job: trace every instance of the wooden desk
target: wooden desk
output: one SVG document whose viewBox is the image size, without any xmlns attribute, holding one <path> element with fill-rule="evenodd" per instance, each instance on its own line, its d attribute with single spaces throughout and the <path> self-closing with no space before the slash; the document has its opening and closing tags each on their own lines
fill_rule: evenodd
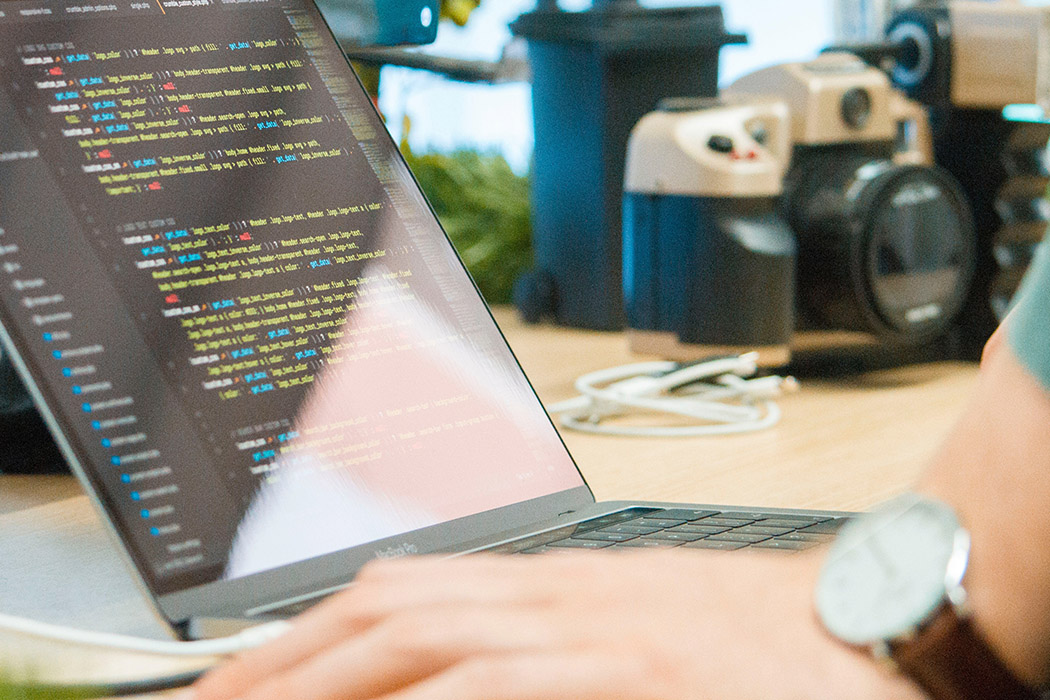
<svg viewBox="0 0 1050 700">
<path fill-rule="evenodd" d="M 833 372 L 836 377 L 802 376 L 802 391 L 779 401 L 784 415 L 780 425 L 760 433 L 728 437 L 657 439 L 605 437 L 564 432 L 566 442 L 599 500 L 631 498 L 757 506 L 812 507 L 850 510 L 863 509 L 908 487 L 964 407 L 977 370 L 966 363 L 935 362 L 883 370 L 864 370 L 879 354 L 850 351 L 809 362 Z M 0 477 L 0 611 L 97 629 L 161 636 L 164 628 L 153 619 L 77 484 L 69 477 Z M 623 335 L 540 327 L 524 327 L 507 308 L 496 313 L 519 359 L 546 403 L 572 397 L 572 379 L 585 372 L 643 359 L 629 354 Z M 41 648 L 40 654 L 69 674 L 100 673 L 132 675 L 154 668 L 171 668 L 162 662 L 64 653 Z M 843 371 L 843 365 L 857 364 L 859 371 Z"/>
<path fill-rule="evenodd" d="M 885 364 L 885 352 L 855 344 L 857 339 L 844 335 L 833 338 L 846 349 L 821 349 L 818 338 L 807 339 L 813 349 L 799 356 L 804 368 L 801 391 L 778 401 L 784 416 L 776 427 L 759 433 L 709 438 L 619 438 L 562 431 L 565 441 L 599 501 L 621 498 L 851 510 L 864 509 L 899 492 L 912 483 L 963 409 L 976 377 L 976 364 L 957 362 L 928 362 L 880 370 L 864 368 Z M 579 375 L 597 369 L 650 359 L 630 354 L 622 334 L 523 326 L 509 310 L 499 309 L 496 316 L 542 400 L 548 404 L 574 396 L 573 381 Z"/>
</svg>

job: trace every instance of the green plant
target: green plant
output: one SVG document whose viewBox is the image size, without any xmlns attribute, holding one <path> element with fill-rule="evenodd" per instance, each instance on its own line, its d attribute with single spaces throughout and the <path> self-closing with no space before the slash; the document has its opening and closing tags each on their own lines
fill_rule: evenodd
<svg viewBox="0 0 1050 700">
<path fill-rule="evenodd" d="M 54 688 L 29 684 L 19 684 L 4 680 L 0 677 L 0 700 L 85 700 L 93 696 L 88 689 L 80 690 L 74 688 L 60 691 Z"/>
<path fill-rule="evenodd" d="M 448 154 L 434 153 L 415 155 L 406 144 L 402 144 L 402 151 L 436 212 L 442 224 L 487 301 L 494 304 L 507 303 L 511 300 L 512 286 L 517 277 L 532 265 L 531 226 L 528 177 L 516 174 L 501 155 L 461 149 Z"/>
</svg>

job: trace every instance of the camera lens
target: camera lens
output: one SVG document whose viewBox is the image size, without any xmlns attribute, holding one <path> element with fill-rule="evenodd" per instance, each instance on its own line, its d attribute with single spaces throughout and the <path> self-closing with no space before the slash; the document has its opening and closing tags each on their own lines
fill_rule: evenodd
<svg viewBox="0 0 1050 700">
<path fill-rule="evenodd" d="M 907 344 L 926 342 L 947 330 L 959 312 L 969 289 L 975 256 L 973 224 L 967 203 L 953 177 L 938 169 L 913 165 L 898 165 L 886 160 L 833 151 L 803 159 L 796 165 L 784 203 L 798 241 L 800 311 L 820 326 L 869 331 L 888 341 Z"/>
<path fill-rule="evenodd" d="M 929 79 L 941 72 L 936 68 L 943 63 L 943 57 L 939 57 L 940 47 L 935 50 L 935 37 L 938 37 L 937 23 L 930 18 L 905 12 L 898 16 L 890 26 L 887 36 L 888 41 L 898 47 L 897 60 L 892 72 L 893 83 L 915 97 L 910 91 L 922 91 L 934 89 L 932 85 L 926 85 Z"/>
<path fill-rule="evenodd" d="M 916 39 L 910 35 L 903 38 L 898 46 L 897 63 L 904 71 L 914 71 L 919 67 L 922 56 L 922 48 Z"/>
<path fill-rule="evenodd" d="M 841 116 L 843 120 L 850 128 L 858 130 L 864 128 L 870 119 L 872 107 L 872 101 L 870 93 L 865 88 L 854 87 L 845 92 L 841 101 Z"/>
</svg>

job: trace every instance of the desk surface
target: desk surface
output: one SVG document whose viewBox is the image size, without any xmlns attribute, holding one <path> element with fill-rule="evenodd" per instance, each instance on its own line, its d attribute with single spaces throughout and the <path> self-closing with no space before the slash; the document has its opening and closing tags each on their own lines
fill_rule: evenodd
<svg viewBox="0 0 1050 700">
<path fill-rule="evenodd" d="M 962 409 L 977 374 L 975 365 L 953 362 L 930 362 L 887 369 L 874 369 L 882 360 L 881 353 L 856 347 L 844 351 L 811 351 L 801 391 L 780 400 L 784 418 L 776 427 L 759 433 L 711 438 L 625 438 L 588 435 L 563 431 L 564 439 L 598 499 L 634 499 L 850 510 L 863 509 L 906 488 L 913 481 Z M 151 616 L 77 483 L 69 477 L 30 477 L 0 476 L 0 611 L 97 629 L 161 636 L 164 631 Z M 572 381 L 581 373 L 643 359 L 629 354 L 623 335 L 521 325 L 510 310 L 500 309 L 495 314 L 542 399 L 549 403 L 573 396 Z M 100 666 L 96 661 L 77 661 L 73 673 Z"/>
<path fill-rule="evenodd" d="M 619 438 L 562 431 L 566 443 L 599 500 L 630 498 L 739 505 L 861 510 L 899 492 L 912 483 L 963 409 L 976 377 L 976 364 L 956 362 L 928 362 L 882 369 L 866 369 L 888 364 L 886 354 L 845 336 L 833 336 L 842 347 L 824 350 L 819 346 L 799 356 L 802 390 L 778 400 L 784 416 L 776 427 L 759 433 L 709 438 Z M 546 404 L 574 396 L 573 379 L 586 372 L 645 359 L 629 353 L 622 334 L 523 326 L 510 311 L 501 310 L 496 314 L 528 376 Z M 809 338 L 810 346 L 821 338 Z"/>
</svg>

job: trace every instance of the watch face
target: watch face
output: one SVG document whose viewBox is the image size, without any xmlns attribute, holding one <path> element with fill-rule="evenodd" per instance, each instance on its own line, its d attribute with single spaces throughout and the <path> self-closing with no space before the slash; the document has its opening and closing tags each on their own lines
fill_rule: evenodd
<svg viewBox="0 0 1050 700">
<path fill-rule="evenodd" d="M 843 528 L 830 552 L 818 585 L 816 602 L 819 615 L 830 632 L 847 642 L 865 645 L 896 639 L 913 631 L 939 608 L 947 593 L 959 587 L 965 569 L 969 548 L 969 536 L 960 526 L 952 510 L 944 504 L 909 494 L 893 501 L 873 513 L 862 516 Z"/>
</svg>

